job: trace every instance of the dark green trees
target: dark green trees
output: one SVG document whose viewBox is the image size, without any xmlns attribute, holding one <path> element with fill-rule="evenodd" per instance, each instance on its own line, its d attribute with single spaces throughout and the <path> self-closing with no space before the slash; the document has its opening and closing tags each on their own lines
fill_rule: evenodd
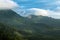
<svg viewBox="0 0 60 40">
<path fill-rule="evenodd" d="M 23 36 L 19 36 L 21 35 L 13 28 L 9 27 L 8 26 L 1 23 L 0 24 L 0 40 L 23 40 L 22 37 Z"/>
</svg>

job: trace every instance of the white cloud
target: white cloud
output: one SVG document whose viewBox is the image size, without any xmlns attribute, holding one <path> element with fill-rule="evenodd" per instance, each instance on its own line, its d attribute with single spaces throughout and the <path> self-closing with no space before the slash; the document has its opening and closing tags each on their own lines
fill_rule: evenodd
<svg viewBox="0 0 60 40">
<path fill-rule="evenodd" d="M 16 13 L 17 13 L 22 16 L 27 17 L 30 15 L 34 15 L 38 16 L 42 15 L 40 16 L 48 16 L 53 18 L 60 19 L 60 13 L 59 9 L 60 11 L 59 7 L 55 9 L 57 10 L 54 11 L 50 10 L 46 10 L 38 8 L 33 8 L 27 9 L 25 10 L 18 7 L 19 8 L 13 9 Z"/>
<path fill-rule="evenodd" d="M 14 7 L 18 6 L 16 3 L 11 0 L 0 0 L 0 9 L 10 9 Z"/>
<path fill-rule="evenodd" d="M 37 16 L 41 15 L 44 16 L 48 16 L 48 11 L 46 10 L 41 9 L 37 8 L 30 8 L 32 9 L 27 9 L 32 12 L 33 15 L 37 15 Z"/>
<path fill-rule="evenodd" d="M 14 11 L 22 16 L 26 17 L 30 15 L 33 15 L 40 16 L 38 15 L 47 16 L 50 14 L 48 14 L 48 10 L 45 10 L 37 8 L 25 9 L 27 10 L 22 9 L 18 7 L 18 8 L 12 10 Z"/>
<path fill-rule="evenodd" d="M 55 18 L 56 19 L 60 19 L 60 12 L 50 11 L 49 13 L 49 17 Z"/>
<path fill-rule="evenodd" d="M 29 15 L 33 15 L 40 16 L 40 15 L 44 16 L 48 16 L 53 18 L 60 19 L 60 12 L 56 11 L 47 10 L 36 8 L 32 8 L 27 10 L 30 11 L 28 13 Z"/>
</svg>

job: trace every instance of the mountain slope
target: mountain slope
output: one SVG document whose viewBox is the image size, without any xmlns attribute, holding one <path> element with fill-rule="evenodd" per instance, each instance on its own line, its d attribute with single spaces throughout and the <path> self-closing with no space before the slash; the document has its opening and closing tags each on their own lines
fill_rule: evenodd
<svg viewBox="0 0 60 40">
<path fill-rule="evenodd" d="M 23 22 L 24 18 L 23 20 L 22 17 L 16 13 L 11 10 L 0 10 L 0 22 L 2 22 L 6 24 L 8 24 L 15 25 L 16 23 L 16 25 L 21 22 Z M 21 21 L 20 22 L 20 20 L 21 20 Z"/>
<path fill-rule="evenodd" d="M 38 30 L 41 32 L 47 31 L 48 30 L 49 31 L 51 29 L 56 29 L 56 31 L 59 27 L 60 29 L 60 24 L 59 26 L 60 22 L 58 19 L 54 19 L 50 17 L 42 16 L 37 16 L 31 15 L 31 18 L 26 18 L 22 17 L 13 11 L 11 10 L 0 10 L 0 22 L 1 22 L 10 26 L 14 26 L 19 30 L 24 30 L 22 31 L 28 30 L 32 32 L 37 32 Z M 44 30 L 43 31 L 43 29 L 44 29 Z M 41 30 L 42 31 L 40 31 L 40 30 Z"/>
<path fill-rule="evenodd" d="M 42 16 L 37 16 L 31 15 L 30 17 L 32 18 L 27 17 L 29 18 L 23 17 L 22 17 L 16 13 L 11 10 L 0 10 L 0 23 L 2 23 L 9 26 L 9 27 L 14 28 L 19 31 L 16 31 L 20 33 L 25 37 L 27 37 L 31 40 L 35 39 L 33 40 L 35 40 L 36 37 L 36 40 L 40 40 L 41 36 L 43 39 L 48 37 L 49 38 L 55 37 L 53 38 L 57 37 L 56 36 L 60 38 L 60 36 L 57 35 L 60 35 L 59 32 L 60 34 L 60 19 L 54 19 L 50 17 Z M 31 39 L 32 36 L 33 39 Z"/>
<path fill-rule="evenodd" d="M 56 27 L 60 27 L 60 19 L 55 19 L 50 17 L 44 16 L 36 16 L 32 15 L 31 17 L 31 21 L 33 21 L 35 23 L 42 23 L 46 24 L 50 26 Z"/>
</svg>

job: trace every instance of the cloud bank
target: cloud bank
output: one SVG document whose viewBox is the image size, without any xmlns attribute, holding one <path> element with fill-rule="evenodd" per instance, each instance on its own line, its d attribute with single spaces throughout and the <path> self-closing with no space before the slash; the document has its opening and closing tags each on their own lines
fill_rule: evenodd
<svg viewBox="0 0 60 40">
<path fill-rule="evenodd" d="M 11 0 L 0 0 L 0 9 L 10 9 L 14 7 L 18 6 L 16 3 Z"/>
<path fill-rule="evenodd" d="M 37 16 L 38 16 L 42 15 L 40 16 L 46 16 L 58 19 L 60 19 L 60 9 L 58 8 L 57 7 L 55 11 L 42 9 L 38 8 L 32 8 L 28 10 L 31 12 L 29 13 Z"/>
<path fill-rule="evenodd" d="M 30 15 L 34 15 L 39 16 L 41 15 L 42 16 L 46 16 L 58 19 L 60 19 L 60 10 L 58 10 L 58 9 L 54 11 L 48 10 L 37 8 L 32 8 L 22 11 L 22 13 L 18 11 L 18 13 L 22 16 L 26 16 L 24 17 L 28 16 L 27 17 Z"/>
<path fill-rule="evenodd" d="M 27 9 L 32 12 L 32 14 L 37 16 L 41 15 L 44 16 L 48 16 L 48 11 L 46 10 L 41 9 L 37 8 L 30 8 L 32 9 Z"/>
</svg>

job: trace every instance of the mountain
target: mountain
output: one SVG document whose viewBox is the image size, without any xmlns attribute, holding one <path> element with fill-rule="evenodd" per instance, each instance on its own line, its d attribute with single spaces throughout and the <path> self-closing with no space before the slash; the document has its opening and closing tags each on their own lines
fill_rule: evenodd
<svg viewBox="0 0 60 40">
<path fill-rule="evenodd" d="M 23 17 L 11 10 L 0 10 L 0 23 L 4 24 L 5 26 L 8 26 L 17 30 L 16 32 L 19 32 L 17 33 L 18 35 L 23 35 L 23 38 L 28 39 L 28 40 L 40 40 L 40 39 L 43 40 L 46 39 L 47 40 L 53 39 L 56 38 L 56 40 L 60 38 L 60 19 L 54 19 L 55 18 L 47 17 L 47 16 L 35 16 L 35 15 L 30 15 L 29 17 Z M 56 36 L 58 36 L 56 37 Z M 59 37 L 57 38 L 57 37 Z M 14 32 L 14 31 L 13 31 Z"/>
<path fill-rule="evenodd" d="M 60 28 L 60 20 L 49 17 L 45 16 L 37 16 L 33 15 L 29 16 L 32 18 L 26 18 L 19 15 L 13 11 L 11 10 L 0 10 L 0 22 L 1 22 L 10 26 L 14 26 L 15 27 L 19 30 L 25 30 L 23 31 L 28 30 L 32 32 L 37 32 L 37 30 L 41 31 L 40 30 L 42 31 L 40 32 L 47 31 L 46 29 L 52 28 L 56 29 L 56 30 Z M 43 29 L 44 29 L 44 30 L 43 31 Z"/>
<path fill-rule="evenodd" d="M 0 10 L 0 22 L 10 25 L 17 25 L 21 23 L 22 22 L 23 22 L 24 18 L 23 20 L 23 17 L 22 17 L 13 11 L 11 10 Z M 20 21 L 20 20 L 21 20 L 21 21 Z"/>
<path fill-rule="evenodd" d="M 37 16 L 31 15 L 31 20 L 36 23 L 42 23 L 46 24 L 50 26 L 56 27 L 60 27 L 60 24 L 59 26 L 60 22 L 60 19 L 55 19 L 50 17 L 44 16 Z"/>
</svg>

